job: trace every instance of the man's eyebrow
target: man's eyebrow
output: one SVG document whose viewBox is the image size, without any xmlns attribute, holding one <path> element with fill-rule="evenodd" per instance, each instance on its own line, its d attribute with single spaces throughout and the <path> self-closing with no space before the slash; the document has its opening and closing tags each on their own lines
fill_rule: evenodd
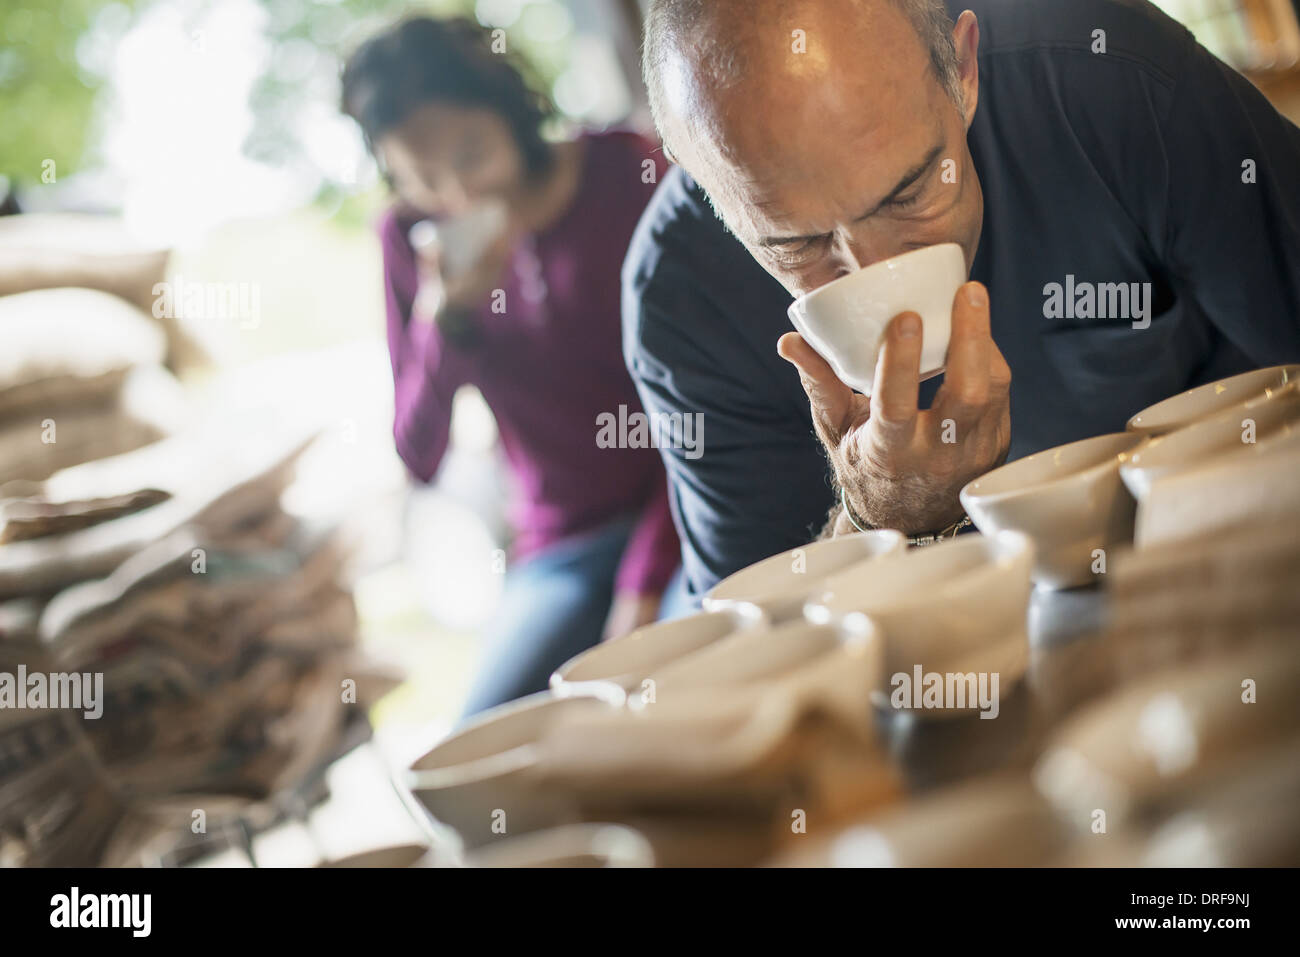
<svg viewBox="0 0 1300 957">
<path fill-rule="evenodd" d="M 882 200 L 869 210 L 856 218 L 855 223 L 871 217 L 894 200 L 933 168 L 943 151 L 943 144 L 938 144 L 932 148 L 922 161 L 905 173 L 898 182 Z M 808 242 L 822 238 L 827 234 L 813 234 L 801 236 L 771 236 L 760 239 L 758 245 L 765 247 L 787 245 L 799 242 Z"/>
<path fill-rule="evenodd" d="M 764 237 L 759 240 L 758 245 L 766 248 L 785 245 L 789 245 L 800 242 L 808 242 L 822 238 L 828 234 L 814 234 L 816 235 L 794 236 L 774 236 Z"/>
<path fill-rule="evenodd" d="M 923 160 L 905 174 L 888 194 L 874 207 L 855 219 L 855 222 L 869 218 L 896 199 L 905 191 L 925 175 L 936 163 L 943 151 L 943 144 L 938 144 L 932 148 Z"/>
</svg>

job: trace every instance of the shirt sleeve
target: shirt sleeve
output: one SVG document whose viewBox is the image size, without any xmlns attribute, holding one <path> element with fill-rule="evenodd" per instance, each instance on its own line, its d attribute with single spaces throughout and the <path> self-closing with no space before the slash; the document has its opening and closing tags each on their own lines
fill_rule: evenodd
<svg viewBox="0 0 1300 957">
<path fill-rule="evenodd" d="M 658 596 L 663 593 L 681 561 L 680 543 L 675 527 L 668 498 L 666 475 L 661 469 L 655 475 L 650 498 L 633 530 L 623 554 L 616 579 L 616 591 Z"/>
<path fill-rule="evenodd" d="M 1300 360 L 1300 130 L 1276 110 L 1258 89 L 1199 45 L 1191 41 L 1161 133 L 1168 172 L 1166 263 L 1221 333 L 1256 364 L 1265 365 Z"/>
<path fill-rule="evenodd" d="M 678 524 L 684 570 L 691 596 L 698 597 L 723 577 L 782 550 L 806 544 L 816 536 L 833 501 L 824 456 L 809 423 L 801 429 L 799 417 L 767 401 L 748 382 L 765 382 L 775 375 L 795 375 L 792 368 L 781 369 L 773 337 L 770 360 L 735 346 L 745 337 L 729 326 L 735 311 L 721 309 L 702 285 L 701 275 L 725 275 L 707 262 L 709 242 L 693 252 L 661 236 L 634 245 L 624 272 L 624 345 L 628 366 L 647 413 L 698 415 L 696 449 L 660 447 L 668 477 L 669 494 Z M 810 502 L 791 492 L 819 485 L 826 487 L 825 502 Z"/>
<path fill-rule="evenodd" d="M 452 404 L 457 388 L 469 379 L 469 359 L 446 344 L 433 323 L 410 321 L 417 283 L 414 256 L 406 242 L 395 214 L 390 213 L 380 225 L 385 281 L 387 336 L 394 377 L 394 436 L 397 452 L 411 473 L 422 482 L 432 482 L 449 444 Z"/>
</svg>

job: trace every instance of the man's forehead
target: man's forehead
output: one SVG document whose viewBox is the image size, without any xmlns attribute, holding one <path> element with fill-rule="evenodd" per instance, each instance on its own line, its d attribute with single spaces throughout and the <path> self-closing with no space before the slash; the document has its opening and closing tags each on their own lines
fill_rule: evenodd
<svg viewBox="0 0 1300 957">
<path fill-rule="evenodd" d="M 767 148 L 758 148 L 758 141 L 737 146 L 724 126 L 700 137 L 701 129 L 694 130 L 683 164 L 711 196 L 732 231 L 745 241 L 756 242 L 762 237 L 815 234 L 833 229 L 837 222 L 867 213 L 871 204 L 885 199 L 891 189 L 926 161 L 943 139 L 943 122 L 936 110 L 944 108 L 945 98 L 921 96 L 912 108 L 878 111 L 867 108 L 829 112 L 818 122 L 800 123 L 798 131 L 779 117 L 758 115 Z"/>
<path fill-rule="evenodd" d="M 711 195 L 735 233 L 756 236 L 786 229 L 791 222 L 827 214 L 810 207 L 863 200 L 862 195 L 837 197 L 836 191 L 860 191 L 862 178 L 844 164 L 873 162 L 882 178 L 909 170 L 933 144 L 935 79 L 927 51 L 912 26 L 889 0 L 826 0 L 820 3 L 797 3 L 770 22 L 763 16 L 744 17 L 730 27 L 740 32 L 728 40 L 744 51 L 736 62 L 740 73 L 720 78 L 706 53 L 720 41 L 715 38 L 691 50 L 674 50 L 664 68 L 664 91 L 672 112 L 666 134 L 679 160 Z M 722 16 L 736 17 L 734 3 L 721 3 L 705 29 L 711 34 L 725 28 Z M 806 28 L 788 28 L 792 22 L 805 22 Z"/>
</svg>

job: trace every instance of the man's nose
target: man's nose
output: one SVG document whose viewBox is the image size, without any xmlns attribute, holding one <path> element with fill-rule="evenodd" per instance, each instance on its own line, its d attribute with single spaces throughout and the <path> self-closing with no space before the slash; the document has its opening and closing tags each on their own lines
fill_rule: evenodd
<svg viewBox="0 0 1300 957">
<path fill-rule="evenodd" d="M 872 228 L 870 224 L 853 224 L 843 230 L 838 244 L 841 248 L 839 254 L 842 261 L 849 266 L 848 271 L 855 271 L 899 254 L 904 248 L 897 235 L 888 235 L 884 231 Z"/>
</svg>

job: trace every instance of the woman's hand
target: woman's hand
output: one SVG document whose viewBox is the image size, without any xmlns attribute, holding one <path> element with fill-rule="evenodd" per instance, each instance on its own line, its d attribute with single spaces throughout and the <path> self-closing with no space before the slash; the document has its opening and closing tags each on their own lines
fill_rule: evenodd
<svg viewBox="0 0 1300 957">
<path fill-rule="evenodd" d="M 652 623 L 657 620 L 662 597 L 660 594 L 646 594 L 635 592 L 620 592 L 615 594 L 606 622 L 602 641 L 607 641 L 625 635 L 644 625 Z"/>
<path fill-rule="evenodd" d="M 504 232 L 488 248 L 474 266 L 457 276 L 445 277 L 439 245 L 435 242 L 417 249 L 417 269 L 419 284 L 412 311 L 413 321 L 434 323 L 451 341 L 463 343 L 472 339 L 477 330 L 474 314 L 490 300 L 495 290 L 499 287 L 514 244 L 514 236 Z"/>
</svg>

